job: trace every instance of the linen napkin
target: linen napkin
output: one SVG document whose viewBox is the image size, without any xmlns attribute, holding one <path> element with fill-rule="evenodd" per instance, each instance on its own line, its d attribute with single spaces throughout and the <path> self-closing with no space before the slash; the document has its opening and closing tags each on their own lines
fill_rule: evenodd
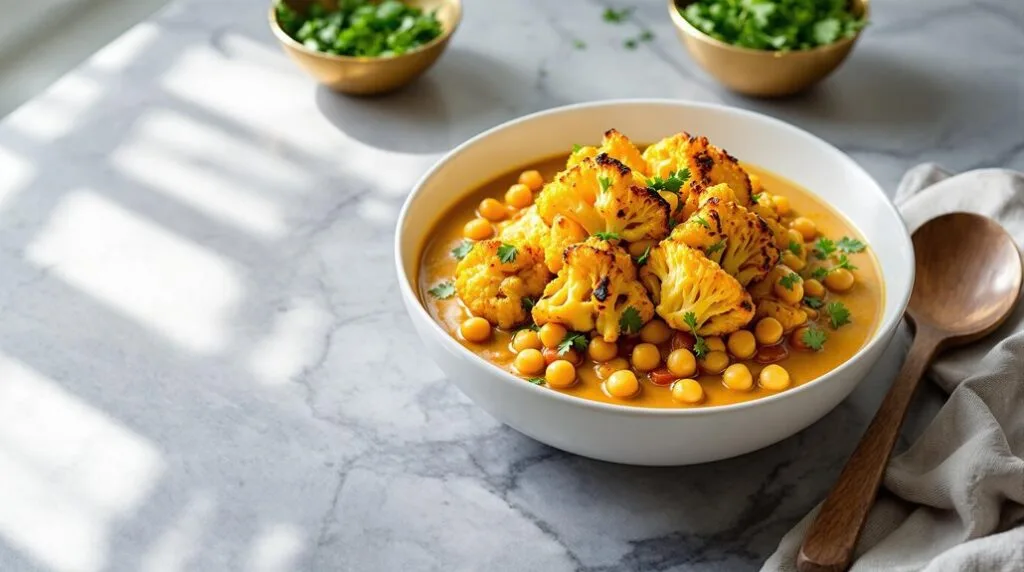
<svg viewBox="0 0 1024 572">
<path fill-rule="evenodd" d="M 883 486 L 855 552 L 854 572 L 949 571 L 1024 571 L 1024 304 L 1020 304 L 1001 329 L 973 345 L 943 353 L 926 376 L 951 395 L 910 449 L 894 457 L 887 468 Z M 914 168 L 904 176 L 895 196 L 897 204 L 911 232 L 931 218 L 951 212 L 962 211 L 986 215 L 1001 223 L 1020 245 L 1024 243 L 1024 173 L 998 169 L 978 170 L 953 176 L 934 165 L 926 164 Z M 784 536 L 776 552 L 765 563 L 761 572 L 787 572 L 796 570 L 796 557 L 807 529 L 818 512 L 817 507 Z"/>
</svg>

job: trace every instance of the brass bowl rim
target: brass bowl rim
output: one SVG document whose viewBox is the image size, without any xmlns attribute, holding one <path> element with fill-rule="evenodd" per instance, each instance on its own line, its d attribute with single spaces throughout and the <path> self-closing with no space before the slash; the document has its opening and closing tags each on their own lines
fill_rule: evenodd
<svg viewBox="0 0 1024 572">
<path fill-rule="evenodd" d="M 354 56 L 343 56 L 310 49 L 293 38 L 282 29 L 277 19 L 275 7 L 280 0 L 272 0 L 269 10 L 269 21 L 271 29 L 277 39 L 290 47 L 308 55 L 338 62 L 355 63 L 377 63 L 395 61 L 426 51 L 446 41 L 451 36 L 461 23 L 462 13 L 462 0 L 443 0 L 455 9 L 450 27 L 445 25 L 441 34 L 429 42 L 400 55 L 388 57 Z"/>
<path fill-rule="evenodd" d="M 719 40 L 705 33 L 694 26 L 679 12 L 677 0 L 666 0 L 671 19 L 677 28 L 693 38 L 721 49 L 734 52 L 739 54 L 768 56 L 773 58 L 796 57 L 806 54 L 822 53 L 851 44 L 857 40 L 862 32 L 863 28 L 851 36 L 840 39 L 832 43 L 808 49 L 779 51 L 780 50 L 764 50 L 742 47 Z M 870 0 L 852 0 L 860 4 L 862 11 L 861 17 L 867 19 L 870 13 Z"/>
</svg>

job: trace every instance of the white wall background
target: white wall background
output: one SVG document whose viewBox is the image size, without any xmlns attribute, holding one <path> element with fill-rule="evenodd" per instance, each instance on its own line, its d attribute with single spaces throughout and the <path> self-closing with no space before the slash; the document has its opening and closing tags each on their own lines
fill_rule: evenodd
<svg viewBox="0 0 1024 572">
<path fill-rule="evenodd" d="M 169 0 L 0 0 L 0 100 L 0 117 L 4 116 L 127 29 L 150 14 Z"/>
</svg>

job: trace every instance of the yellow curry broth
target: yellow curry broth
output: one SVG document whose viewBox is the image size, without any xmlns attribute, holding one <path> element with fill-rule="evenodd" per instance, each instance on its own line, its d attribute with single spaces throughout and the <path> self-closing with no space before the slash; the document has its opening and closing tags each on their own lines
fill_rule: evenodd
<svg viewBox="0 0 1024 572">
<path fill-rule="evenodd" d="M 501 199 L 509 186 L 515 184 L 520 170 L 499 176 L 467 196 L 437 222 L 423 251 L 419 275 L 420 296 L 430 314 L 460 343 L 497 366 L 517 375 L 511 364 L 516 354 L 510 347 L 512 332 L 495 329 L 489 342 L 481 344 L 467 342 L 458 335 L 459 324 L 471 315 L 456 297 L 441 301 L 426 293 L 435 284 L 453 279 L 457 262 L 449 252 L 461 243 L 463 224 L 475 217 L 475 209 L 482 199 L 489 197 Z M 806 383 L 836 368 L 855 354 L 873 334 L 881 315 L 883 287 L 877 265 L 869 246 L 864 252 L 847 255 L 856 267 L 856 283 L 850 291 L 839 294 L 829 292 L 827 301 L 841 301 L 850 311 L 852 323 L 835 330 L 829 328 L 824 315 L 816 321 L 829 336 L 822 351 L 814 352 L 789 349 L 789 356 L 777 363 L 790 373 L 792 387 Z M 759 167 L 744 164 L 748 171 L 759 176 L 765 192 L 788 197 L 793 211 L 814 221 L 821 235 L 836 239 L 843 236 L 862 238 L 843 218 L 804 189 L 789 181 Z M 695 407 L 678 403 L 671 398 L 669 387 L 652 384 L 646 374 L 636 373 L 642 387 L 639 395 L 629 399 L 613 398 L 604 392 L 593 362 L 588 359 L 577 370 L 578 382 L 571 388 L 558 391 L 597 401 L 643 407 L 670 408 Z M 757 375 L 764 366 L 753 360 L 738 360 L 730 356 L 731 363 L 745 363 L 756 381 L 752 391 L 733 391 L 723 385 L 721 374 L 702 374 L 697 378 L 703 387 L 706 399 L 696 407 L 722 405 L 748 401 L 775 394 L 756 385 Z M 529 167 L 540 171 L 546 181 L 565 167 L 566 157 L 559 156 Z M 668 349 L 662 348 L 662 365 Z M 620 356 L 630 359 L 620 351 Z"/>
</svg>

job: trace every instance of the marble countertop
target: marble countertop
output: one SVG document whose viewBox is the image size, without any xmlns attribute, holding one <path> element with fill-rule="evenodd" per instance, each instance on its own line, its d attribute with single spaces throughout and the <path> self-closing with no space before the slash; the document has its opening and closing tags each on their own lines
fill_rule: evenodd
<svg viewBox="0 0 1024 572">
<path fill-rule="evenodd" d="M 753 101 L 724 92 L 691 63 L 669 28 L 661 1 L 638 2 L 634 20 L 617 26 L 601 22 L 602 2 L 468 0 L 465 18 L 447 54 L 429 74 L 403 92 L 379 99 L 347 99 L 318 88 L 283 57 L 266 27 L 266 1 L 178 0 L 110 45 L 0 124 L 0 569 L 87 572 L 106 570 L 545 570 L 756 570 L 786 530 L 821 498 L 878 402 L 902 349 L 898 343 L 852 397 L 813 427 L 783 443 L 740 458 L 689 468 L 657 469 L 616 466 L 562 454 L 503 427 L 467 401 L 427 358 L 398 302 L 391 248 L 396 214 L 413 181 L 445 150 L 485 128 L 525 113 L 582 100 L 648 96 L 722 102 L 781 117 L 842 147 L 891 191 L 906 168 L 925 160 L 957 170 L 996 165 L 1024 169 L 1024 4 L 990 0 L 875 0 L 872 25 L 847 64 L 830 81 L 802 97 L 781 101 Z M 647 27 L 656 40 L 630 52 L 621 43 Z"/>
</svg>

